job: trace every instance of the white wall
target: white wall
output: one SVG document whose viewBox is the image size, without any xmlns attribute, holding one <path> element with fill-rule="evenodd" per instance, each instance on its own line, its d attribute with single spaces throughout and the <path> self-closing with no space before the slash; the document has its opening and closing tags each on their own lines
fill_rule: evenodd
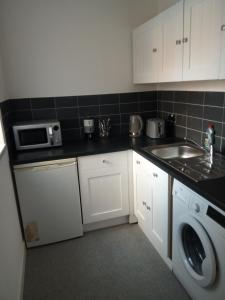
<svg viewBox="0 0 225 300">
<path fill-rule="evenodd" d="M 7 97 L 6 89 L 5 88 L 5 84 L 3 76 L 3 72 L 2 63 L 1 56 L 0 59 L 0 102 L 4 101 Z"/>
<path fill-rule="evenodd" d="M 0 29 L 2 49 L 7 86 L 10 98 L 90 94 L 124 92 L 154 88 L 150 86 L 136 86 L 132 84 L 132 66 L 131 33 L 132 29 L 148 17 L 150 17 L 156 13 L 155 1 L 144 0 L 144 5 L 139 10 L 132 14 L 133 8 L 137 7 L 138 0 L 28 0 L 0 0 Z M 135 16 L 134 21 L 131 16 Z"/>
<path fill-rule="evenodd" d="M 25 249 L 21 234 L 15 199 L 9 165 L 7 149 L 0 155 L 0 299 L 5 300 L 15 300 L 20 299 L 22 289 L 22 285 L 24 265 Z M 0 99 L 2 100 L 6 97 L 3 81 L 3 74 L 0 66 Z"/>
</svg>

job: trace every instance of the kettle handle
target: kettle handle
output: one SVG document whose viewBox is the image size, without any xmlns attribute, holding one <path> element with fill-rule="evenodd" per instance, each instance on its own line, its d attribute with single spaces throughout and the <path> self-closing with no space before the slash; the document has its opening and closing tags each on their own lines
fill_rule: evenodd
<svg viewBox="0 0 225 300">
<path fill-rule="evenodd" d="M 144 124 L 141 116 L 139 115 L 137 115 L 138 119 L 140 123 L 140 131 L 142 131 L 143 127 Z"/>
</svg>

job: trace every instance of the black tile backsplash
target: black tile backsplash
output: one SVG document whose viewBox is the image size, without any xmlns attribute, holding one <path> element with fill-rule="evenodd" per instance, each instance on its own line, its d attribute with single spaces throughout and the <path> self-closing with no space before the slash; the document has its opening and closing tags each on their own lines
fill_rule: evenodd
<svg viewBox="0 0 225 300">
<path fill-rule="evenodd" d="M 77 105 L 77 97 L 76 97 L 70 96 L 72 97 L 56 97 L 55 100 L 55 104 L 56 108 L 61 108 L 76 107 Z"/>
<path fill-rule="evenodd" d="M 55 107 L 55 103 L 54 98 L 33 98 L 35 99 L 31 99 L 31 108 L 34 109 L 42 109 L 53 108 Z"/>
<path fill-rule="evenodd" d="M 182 138 L 186 136 L 195 140 L 200 143 L 203 143 L 205 136 L 205 132 L 209 123 L 214 123 L 216 134 L 216 143 L 215 147 L 217 151 L 225 152 L 225 108 L 224 97 L 225 93 L 221 92 L 166 91 L 151 91 L 145 92 L 114 94 L 80 96 L 58 97 L 26 99 L 13 99 L 5 101 L 1 104 L 4 125 L 8 146 L 12 147 L 13 141 L 11 128 L 13 123 L 22 121 L 57 119 L 61 122 L 63 141 L 68 142 L 77 140 L 83 137 L 83 119 L 88 118 L 95 118 L 96 133 L 98 132 L 97 123 L 97 119 L 110 117 L 112 125 L 111 134 L 116 135 L 128 134 L 129 128 L 129 118 L 131 114 L 138 113 L 145 119 L 159 116 L 165 119 L 171 113 L 175 115 L 176 119 L 175 132 L 177 137 Z"/>
<path fill-rule="evenodd" d="M 194 140 L 199 143 L 204 144 L 205 132 L 209 123 L 214 124 L 216 135 L 216 139 L 215 150 L 221 152 L 225 152 L 225 116 L 224 112 L 225 106 L 225 93 L 221 92 L 204 92 L 182 91 L 158 91 L 157 96 L 158 116 L 165 118 L 172 113 L 175 115 L 176 121 L 176 136 L 182 138 L 186 136 Z"/>
<path fill-rule="evenodd" d="M 109 104 L 119 104 L 119 94 L 108 94 L 104 95 L 100 95 L 99 98 L 99 103 L 100 105 Z"/>
<path fill-rule="evenodd" d="M 129 128 L 129 118 L 131 114 L 136 113 L 140 114 L 144 119 L 157 116 L 157 91 L 150 91 L 150 92 L 115 94 L 111 94 L 80 96 L 57 97 L 25 99 L 12 99 L 3 102 L 1 106 L 3 117 L 4 126 L 9 144 L 13 141 L 11 128 L 13 123 L 19 122 L 56 119 L 61 122 L 63 142 L 76 141 L 83 137 L 83 119 L 88 118 L 95 118 L 96 134 L 98 133 L 98 124 L 97 120 L 103 118 L 110 118 L 112 126 L 111 130 L 111 134 L 114 135 L 128 134 Z"/>
</svg>

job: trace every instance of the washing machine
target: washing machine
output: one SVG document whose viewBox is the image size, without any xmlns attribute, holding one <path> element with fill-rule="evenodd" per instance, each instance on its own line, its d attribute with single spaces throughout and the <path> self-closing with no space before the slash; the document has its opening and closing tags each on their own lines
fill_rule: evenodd
<svg viewBox="0 0 225 300">
<path fill-rule="evenodd" d="M 172 266 L 174 274 L 182 284 L 192 299 L 201 300 L 225 300 L 225 212 L 218 208 L 178 181 L 174 179 L 173 192 L 173 239 Z"/>
</svg>

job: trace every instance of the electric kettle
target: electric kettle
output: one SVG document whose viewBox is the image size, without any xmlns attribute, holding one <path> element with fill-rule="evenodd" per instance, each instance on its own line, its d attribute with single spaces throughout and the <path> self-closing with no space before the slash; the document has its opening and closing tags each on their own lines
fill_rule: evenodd
<svg viewBox="0 0 225 300">
<path fill-rule="evenodd" d="M 137 137 L 141 136 L 143 128 L 143 121 L 140 115 L 131 115 L 130 117 L 129 132 L 129 136 L 132 137 Z"/>
</svg>

